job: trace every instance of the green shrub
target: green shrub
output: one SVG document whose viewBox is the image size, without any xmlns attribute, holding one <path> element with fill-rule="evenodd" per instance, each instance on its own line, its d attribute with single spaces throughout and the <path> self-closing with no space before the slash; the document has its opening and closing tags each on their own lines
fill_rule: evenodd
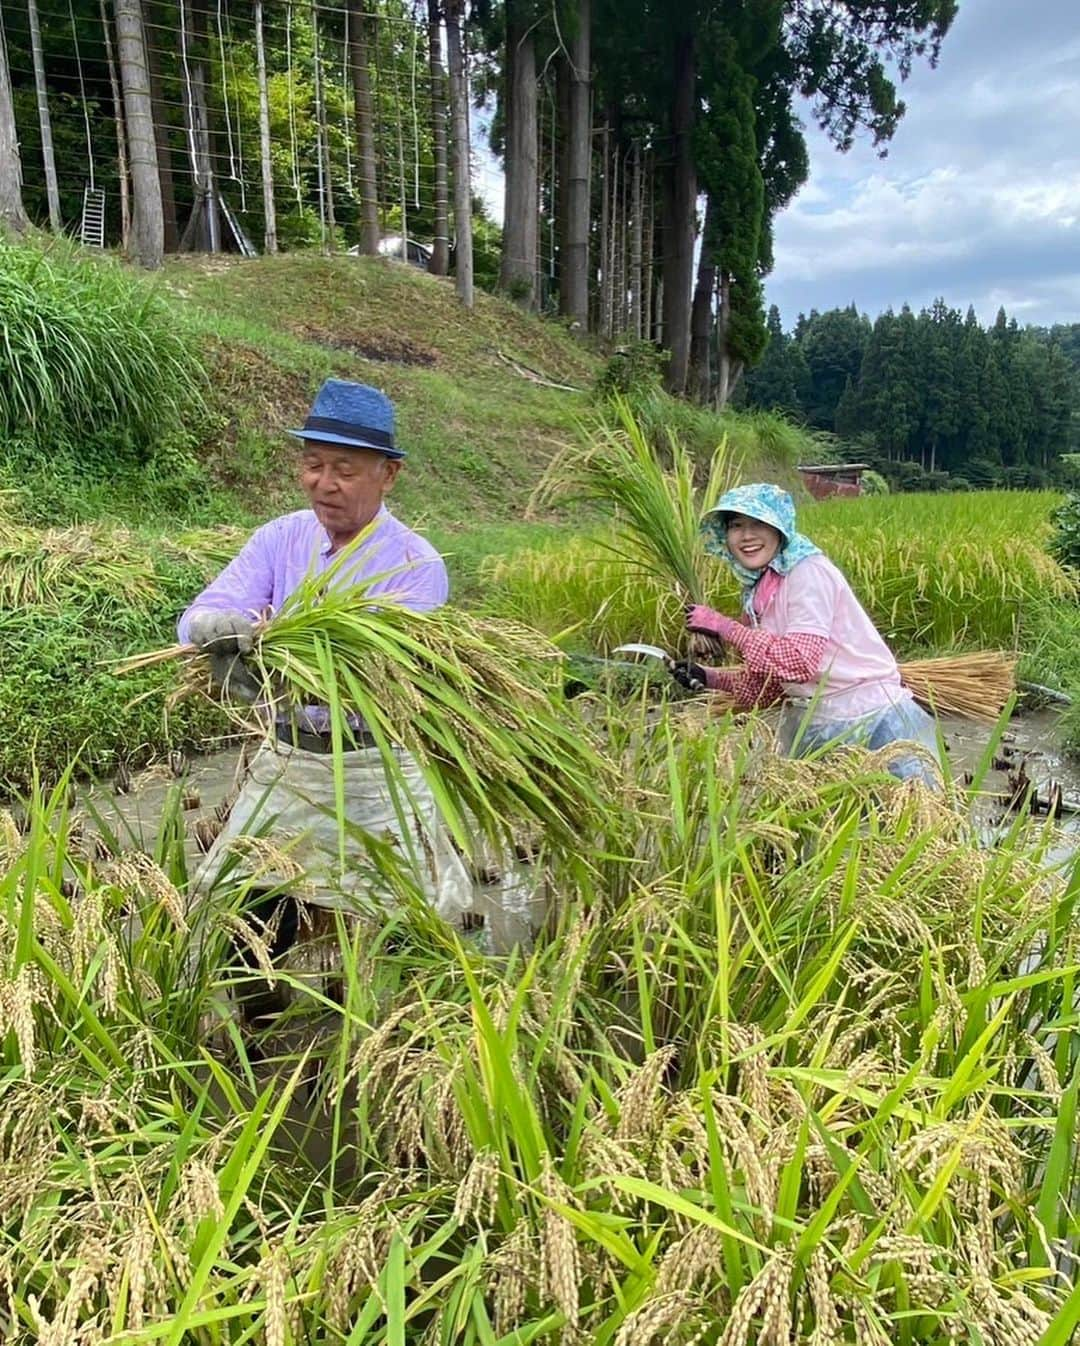
<svg viewBox="0 0 1080 1346">
<path fill-rule="evenodd" d="M 863 472 L 861 478 L 862 493 L 867 496 L 877 496 L 888 495 L 890 491 L 889 483 L 879 472 L 870 469 Z"/>
<path fill-rule="evenodd" d="M 1041 469 L 1025 464 L 1015 464 L 1004 469 L 1004 484 L 1007 489 L 1019 490 L 1032 489 L 1042 489 L 1047 483 L 1047 475 Z"/>
<path fill-rule="evenodd" d="M 633 341 L 622 346 L 609 359 L 597 377 L 594 390 L 597 397 L 606 400 L 619 395 L 636 403 L 640 399 L 659 392 L 665 353 L 647 341 Z"/>
<path fill-rule="evenodd" d="M 964 474 L 976 489 L 988 489 L 1000 485 L 1004 479 L 1002 465 L 986 458 L 972 458 L 964 465 Z"/>
<path fill-rule="evenodd" d="M 916 492 L 926 489 L 925 480 L 926 474 L 919 462 L 903 461 L 892 465 L 892 469 L 889 475 L 895 488 L 902 492 Z"/>
<path fill-rule="evenodd" d="M 202 391 L 206 380 L 191 337 L 174 309 L 144 281 L 112 262 L 84 259 L 59 247 L 48 251 L 0 243 L 0 439 L 27 452 L 71 458 L 107 473 L 117 460 L 146 460 L 161 436 L 198 422 L 205 413 Z"/>
<path fill-rule="evenodd" d="M 1050 553 L 1060 564 L 1075 568 L 1080 568 L 1080 494 L 1071 493 L 1061 505 L 1052 512 L 1051 519 L 1053 530 L 1047 548 Z"/>
</svg>

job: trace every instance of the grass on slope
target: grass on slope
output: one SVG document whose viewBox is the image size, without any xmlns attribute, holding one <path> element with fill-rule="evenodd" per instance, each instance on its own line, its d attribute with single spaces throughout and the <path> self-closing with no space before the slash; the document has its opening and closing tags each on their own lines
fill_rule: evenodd
<svg viewBox="0 0 1080 1346">
<path fill-rule="evenodd" d="M 168 540 L 159 535 L 101 526 L 39 531 L 0 520 L 0 792 L 28 787 L 36 771 L 50 783 L 78 755 L 80 770 L 105 771 L 122 762 L 134 767 L 179 745 L 194 748 L 227 729 L 225 718 L 206 705 L 182 703 L 166 716 L 165 700 L 175 681 L 169 669 L 149 669 L 122 680 L 112 672 L 118 659 L 173 640 L 176 615 L 236 548 L 238 537 L 227 533 L 205 532 Z"/>
<path fill-rule="evenodd" d="M 523 313 L 506 302 L 479 293 L 472 313 L 462 310 L 450 283 L 386 259 L 293 256 L 258 260 L 176 259 L 168 268 L 166 283 L 204 334 L 219 431 L 200 453 L 214 479 L 264 515 L 294 502 L 295 443 L 283 432 L 301 421 L 321 380 L 329 376 L 358 379 L 382 388 L 398 406 L 399 438 L 410 456 L 395 495 L 396 508 L 412 522 L 447 528 L 512 518 L 523 511 L 537 478 L 555 449 L 573 438 L 598 366 L 595 358 L 560 326 Z M 555 383 L 582 390 L 568 393 L 524 378 L 506 359 Z"/>
</svg>

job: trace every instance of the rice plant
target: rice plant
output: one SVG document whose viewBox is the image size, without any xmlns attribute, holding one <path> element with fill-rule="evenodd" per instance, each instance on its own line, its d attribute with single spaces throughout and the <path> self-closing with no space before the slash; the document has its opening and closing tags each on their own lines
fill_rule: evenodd
<svg viewBox="0 0 1080 1346">
<path fill-rule="evenodd" d="M 624 399 L 614 399 L 617 427 L 604 426 L 592 435 L 584 452 L 577 444 L 564 451 L 552 462 L 536 495 L 540 504 L 567 495 L 596 504 L 615 516 L 612 540 L 606 544 L 626 564 L 634 578 L 643 577 L 674 583 L 684 601 L 703 601 L 706 556 L 699 528 L 702 514 L 738 477 L 741 461 L 729 451 L 726 438 L 714 446 L 703 470 L 674 431 L 661 451 L 653 446 L 632 407 Z"/>
<path fill-rule="evenodd" d="M 776 760 L 761 734 L 690 709 L 647 727 L 619 712 L 605 727 L 628 784 L 608 798 L 589 875 L 550 860 L 554 928 L 532 953 L 500 966 L 418 912 L 376 924 L 337 917 L 337 993 L 323 979 L 268 962 L 239 887 L 198 908 L 187 901 L 178 807 L 140 853 L 79 833 L 62 789 L 28 799 L 24 829 L 0 817 L 0 940 L 5 1071 L 0 1080 L 0 1158 L 5 1239 L 0 1255 L 0 1332 L 6 1342 L 219 1343 L 636 1342 L 902 1342 L 922 1346 L 1067 1343 L 1080 1315 L 1070 1278 L 1078 1232 L 1075 879 L 1054 872 L 1019 829 L 992 851 L 974 846 L 963 811 L 885 775 L 878 761 L 854 750 L 816 764 Z M 258 976 L 258 962 L 289 986 L 299 1015 L 253 1039 L 223 1018 L 222 996 Z"/>
<path fill-rule="evenodd" d="M 1048 599 L 1075 600 L 1075 579 L 1045 551 L 1050 529 L 1048 518 L 1055 496 L 1048 492 L 997 492 L 966 495 L 893 496 L 817 502 L 803 512 L 801 524 L 839 565 L 884 632 L 904 648 L 1015 645 L 1027 606 Z"/>
</svg>

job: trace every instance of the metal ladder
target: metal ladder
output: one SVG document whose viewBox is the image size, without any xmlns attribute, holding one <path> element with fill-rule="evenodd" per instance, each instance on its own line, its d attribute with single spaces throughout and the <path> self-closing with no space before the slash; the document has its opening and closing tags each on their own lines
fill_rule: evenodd
<svg viewBox="0 0 1080 1346">
<path fill-rule="evenodd" d="M 239 223 L 236 216 L 222 195 L 218 195 L 217 201 L 233 235 L 239 251 L 244 257 L 254 258 L 259 254 Z"/>
<path fill-rule="evenodd" d="M 84 189 L 84 194 L 80 233 L 80 240 L 83 246 L 103 249 L 105 240 L 105 191 L 88 185 Z"/>
</svg>

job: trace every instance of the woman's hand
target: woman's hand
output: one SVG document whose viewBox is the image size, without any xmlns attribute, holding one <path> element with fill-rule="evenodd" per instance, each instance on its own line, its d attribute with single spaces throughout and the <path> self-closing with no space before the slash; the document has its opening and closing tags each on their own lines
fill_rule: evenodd
<svg viewBox="0 0 1080 1346">
<path fill-rule="evenodd" d="M 688 660 L 678 661 L 668 660 L 667 665 L 668 671 L 676 682 L 685 689 L 692 692 L 703 691 L 707 685 L 707 676 L 704 667 Z"/>
<path fill-rule="evenodd" d="M 686 626 L 689 631 L 696 634 L 705 634 L 723 639 L 724 631 L 730 619 L 708 607 L 704 605 L 687 604 L 685 608 Z"/>
</svg>

